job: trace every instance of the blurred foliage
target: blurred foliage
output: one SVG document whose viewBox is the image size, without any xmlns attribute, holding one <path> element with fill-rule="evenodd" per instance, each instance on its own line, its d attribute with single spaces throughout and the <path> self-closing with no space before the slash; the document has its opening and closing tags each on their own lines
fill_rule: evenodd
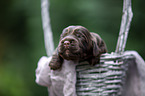
<svg viewBox="0 0 145 96">
<path fill-rule="evenodd" d="M 41 22 L 41 13 L 40 0 L 10 0 L 6 1 L 2 0 L 0 2 L 0 33 L 1 31 L 0 40 L 0 96 L 47 96 L 47 88 L 40 86 L 35 83 L 35 70 L 37 66 L 38 61 L 41 56 L 46 55 L 44 44 L 43 32 Z M 53 32 L 55 45 L 56 48 L 59 40 L 58 39 L 63 29 L 64 28 L 70 25 L 81 25 L 87 28 L 91 31 L 96 32 L 102 36 L 107 45 L 109 53 L 115 51 L 118 35 L 120 24 L 122 12 L 122 0 L 50 0 L 51 5 L 50 6 L 50 10 L 51 24 Z M 134 15 L 127 43 L 126 50 L 135 50 L 145 59 L 145 51 L 143 51 L 145 48 L 145 43 L 144 45 L 145 37 L 144 39 L 145 33 L 144 31 L 145 29 L 144 25 L 145 21 L 145 17 L 144 6 L 145 0 L 136 0 L 132 2 Z"/>
</svg>

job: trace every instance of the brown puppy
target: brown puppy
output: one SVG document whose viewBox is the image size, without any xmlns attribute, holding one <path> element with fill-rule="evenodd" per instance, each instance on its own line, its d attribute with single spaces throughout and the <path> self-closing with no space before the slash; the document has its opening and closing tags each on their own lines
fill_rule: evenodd
<svg viewBox="0 0 145 96">
<path fill-rule="evenodd" d="M 79 61 L 77 62 L 84 61 L 88 61 L 90 65 L 93 65 L 99 63 L 100 59 L 100 55 L 107 52 L 107 50 L 106 46 L 104 42 L 98 34 L 89 32 L 85 27 L 81 26 L 70 26 L 66 28 L 65 28 L 62 33 L 60 37 L 60 41 L 58 46 L 52 57 L 52 59 L 49 65 L 51 69 L 56 70 L 62 67 L 63 59 L 70 60 Z"/>
</svg>

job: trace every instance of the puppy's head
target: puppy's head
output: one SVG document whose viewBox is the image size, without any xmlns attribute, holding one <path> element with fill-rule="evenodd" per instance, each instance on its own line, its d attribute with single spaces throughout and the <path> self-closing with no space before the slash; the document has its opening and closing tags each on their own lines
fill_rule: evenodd
<svg viewBox="0 0 145 96">
<path fill-rule="evenodd" d="M 106 46 L 104 42 L 99 35 L 95 33 L 91 33 L 85 28 L 81 26 L 70 26 L 66 28 L 65 28 L 62 33 L 60 37 L 60 41 L 58 46 L 57 49 L 53 55 L 52 59 L 49 65 L 51 68 L 51 69 L 55 70 L 61 68 L 62 64 L 64 59 L 68 60 L 79 61 L 87 61 L 92 65 L 99 63 L 100 59 L 100 55 L 107 52 L 107 50 Z"/>
<path fill-rule="evenodd" d="M 65 28 L 62 33 L 61 35 L 59 44 L 58 49 L 58 54 L 63 58 L 69 60 L 76 60 L 85 59 L 88 55 L 88 53 L 93 53 L 91 52 L 92 44 L 92 37 L 89 31 L 85 28 L 81 26 L 70 26 L 66 28 Z"/>
</svg>

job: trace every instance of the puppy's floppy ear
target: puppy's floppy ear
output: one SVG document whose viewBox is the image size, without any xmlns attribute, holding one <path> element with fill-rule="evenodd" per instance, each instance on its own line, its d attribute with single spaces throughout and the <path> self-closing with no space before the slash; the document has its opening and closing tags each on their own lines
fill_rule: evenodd
<svg viewBox="0 0 145 96">
<path fill-rule="evenodd" d="M 90 64 L 92 65 L 96 64 L 100 62 L 100 57 L 102 53 L 106 53 L 107 51 L 106 45 L 99 35 L 97 34 L 91 33 L 93 34 L 92 38 L 93 36 L 92 41 L 92 56 L 90 60 L 89 61 Z"/>
<path fill-rule="evenodd" d="M 100 51 L 100 48 L 98 46 L 97 41 L 92 40 L 93 50 L 93 56 L 95 56 L 95 57 L 99 55 Z"/>
<path fill-rule="evenodd" d="M 56 49 L 49 64 L 49 65 L 52 70 L 56 70 L 61 68 L 63 62 L 63 58 L 59 55 L 57 49 Z"/>
<path fill-rule="evenodd" d="M 92 54 L 91 59 L 90 57 L 88 61 L 90 65 L 94 65 L 98 63 L 99 63 L 100 59 L 100 48 L 98 46 L 97 42 L 93 40 L 92 41 Z"/>
<path fill-rule="evenodd" d="M 102 39 L 98 34 L 94 34 L 95 36 L 93 37 L 96 37 L 92 39 L 93 45 L 93 56 L 97 56 L 103 54 L 101 53 L 106 53 L 107 51 L 106 45 L 104 41 Z"/>
</svg>

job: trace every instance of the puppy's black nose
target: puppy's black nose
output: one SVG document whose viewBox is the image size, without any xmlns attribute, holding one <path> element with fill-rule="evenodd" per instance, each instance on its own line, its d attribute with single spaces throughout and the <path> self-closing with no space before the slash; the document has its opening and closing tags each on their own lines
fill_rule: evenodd
<svg viewBox="0 0 145 96">
<path fill-rule="evenodd" d="M 64 45 L 67 49 L 69 47 L 70 43 L 69 41 L 64 41 Z"/>
<path fill-rule="evenodd" d="M 64 41 L 64 45 L 70 45 L 70 42 L 68 41 Z"/>
</svg>

